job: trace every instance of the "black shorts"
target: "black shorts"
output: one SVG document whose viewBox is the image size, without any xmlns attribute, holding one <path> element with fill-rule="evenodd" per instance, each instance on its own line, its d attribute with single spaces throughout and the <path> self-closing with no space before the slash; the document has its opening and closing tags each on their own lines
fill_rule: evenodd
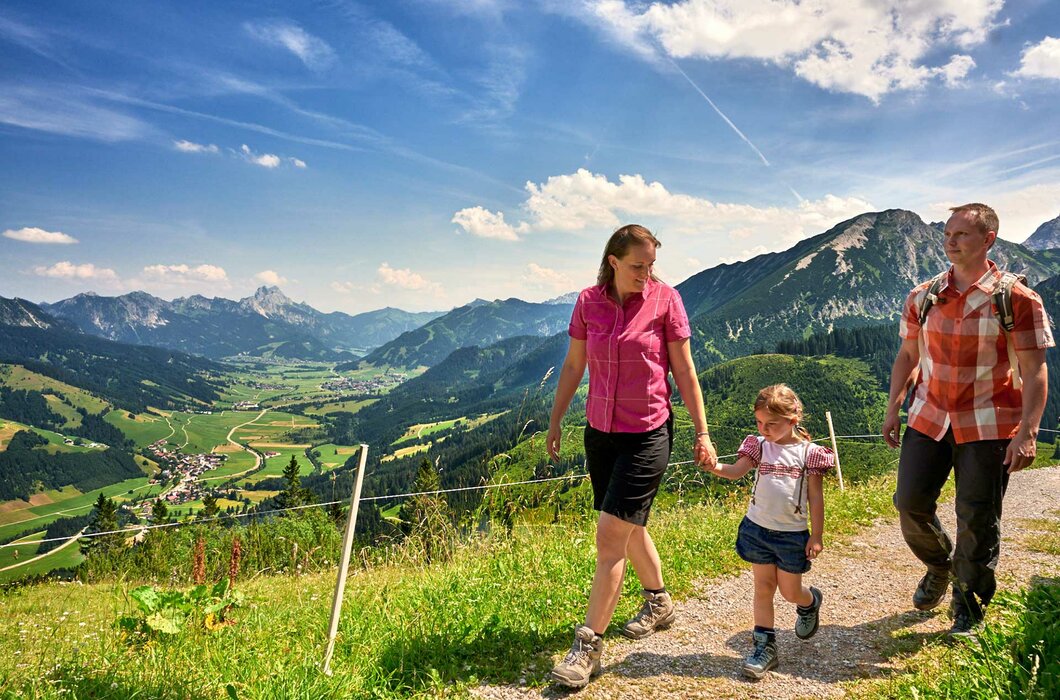
<svg viewBox="0 0 1060 700">
<path fill-rule="evenodd" d="M 671 453 L 673 442 L 673 414 L 663 425 L 651 431 L 640 433 L 605 433 L 587 425 L 584 434 L 586 462 L 594 493 L 594 508 L 636 525 L 645 526 L 652 503 L 657 493 Z"/>
</svg>

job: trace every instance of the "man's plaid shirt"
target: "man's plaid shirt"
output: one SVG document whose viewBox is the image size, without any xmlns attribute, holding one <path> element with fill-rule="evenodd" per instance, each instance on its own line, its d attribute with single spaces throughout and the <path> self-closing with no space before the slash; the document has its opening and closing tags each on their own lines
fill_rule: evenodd
<svg viewBox="0 0 1060 700">
<path fill-rule="evenodd" d="M 930 284 L 926 282 L 914 288 L 907 298 L 900 324 L 900 336 L 906 340 L 916 339 L 923 332 L 926 357 L 921 357 L 921 373 L 915 386 L 908 417 L 908 426 L 936 440 L 941 440 L 951 426 L 956 443 L 1011 438 L 1018 430 L 1022 412 L 1022 392 L 1013 388 L 1005 335 L 994 313 L 991 295 L 1001 274 L 991 260 L 989 271 L 961 295 L 953 285 L 953 267 L 939 292 L 939 300 L 928 313 L 924 329 L 919 325 L 920 306 Z M 1054 347 L 1053 334 L 1040 295 L 1018 282 L 1011 290 L 1015 324 L 1011 336 L 1015 351 Z"/>
</svg>

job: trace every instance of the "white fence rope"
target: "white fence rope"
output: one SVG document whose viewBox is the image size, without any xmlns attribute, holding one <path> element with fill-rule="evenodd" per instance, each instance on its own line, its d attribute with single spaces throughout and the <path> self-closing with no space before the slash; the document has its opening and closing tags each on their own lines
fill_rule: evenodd
<svg viewBox="0 0 1060 700">
<path fill-rule="evenodd" d="M 338 500 L 264 511 L 225 514 L 220 516 L 184 521 L 135 526 L 122 529 L 82 534 L 77 539 L 144 532 L 148 530 L 197 525 L 229 519 L 257 517 L 313 508 L 321 508 L 345 502 L 345 498 Z M 361 502 L 397 500 L 419 496 L 466 492 L 567 480 L 583 479 L 588 477 L 588 473 L 582 473 L 514 482 L 505 482 L 464 487 L 378 496 L 362 497 Z M 71 540 L 71 537 L 57 537 L 23 542 L 11 542 L 0 545 L 0 549 L 13 547 Z M 862 438 L 882 438 L 881 435 L 872 434 L 835 436 L 837 440 L 850 440 Z M 668 463 L 668 467 L 681 466 L 695 464 L 694 460 Z M 736 457 L 738 453 L 718 455 L 718 459 L 726 459 Z M 831 439 L 825 437 L 812 440 L 814 442 Z M 1060 432 L 1054 429 L 1047 432 Z"/>
</svg>

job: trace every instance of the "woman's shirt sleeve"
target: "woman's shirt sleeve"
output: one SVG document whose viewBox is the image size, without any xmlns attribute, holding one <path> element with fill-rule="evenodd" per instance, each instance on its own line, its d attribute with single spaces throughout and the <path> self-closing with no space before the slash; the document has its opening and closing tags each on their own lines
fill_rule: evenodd
<svg viewBox="0 0 1060 700">
<path fill-rule="evenodd" d="M 587 340 L 587 327 L 584 316 L 584 293 L 579 295 L 574 307 L 568 329 L 568 333 L 570 337 L 578 340 Z"/>
<path fill-rule="evenodd" d="M 673 342 L 689 338 L 691 334 L 690 325 L 684 305 L 679 293 L 675 290 L 671 290 L 668 311 L 664 327 L 666 342 Z"/>
</svg>

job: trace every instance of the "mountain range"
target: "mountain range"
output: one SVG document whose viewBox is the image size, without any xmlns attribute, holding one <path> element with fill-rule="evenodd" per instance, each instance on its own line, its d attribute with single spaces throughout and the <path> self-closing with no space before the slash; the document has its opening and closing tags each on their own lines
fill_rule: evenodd
<svg viewBox="0 0 1060 700">
<path fill-rule="evenodd" d="M 69 321 L 84 332 L 118 341 L 173 349 L 214 358 L 244 354 L 274 356 L 309 360 L 338 361 L 349 360 L 392 339 L 408 329 L 418 327 L 440 314 L 432 312 L 412 313 L 390 307 L 353 316 L 341 312 L 323 313 L 303 303 L 295 303 L 276 287 L 262 286 L 252 296 L 236 301 L 198 295 L 167 301 L 140 291 L 114 297 L 86 293 L 41 307 L 52 315 Z"/>
<path fill-rule="evenodd" d="M 1045 250 L 1049 249 L 1060 248 L 1060 216 L 1044 223 L 1036 229 L 1034 233 L 1023 242 L 1023 246 L 1036 250 Z"/>
<path fill-rule="evenodd" d="M 942 223 L 926 224 L 915 213 L 898 209 L 863 214 L 838 224 L 824 233 L 805 239 L 786 251 L 761 255 L 750 260 L 708 269 L 677 285 L 692 321 L 695 358 L 704 365 L 763 349 L 773 349 L 780 340 L 804 337 L 817 331 L 887 322 L 897 319 L 910 288 L 949 267 L 942 246 Z M 990 256 L 1000 268 L 1026 275 L 1031 286 L 1060 272 L 1060 251 L 1037 251 L 998 238 Z"/>
</svg>

